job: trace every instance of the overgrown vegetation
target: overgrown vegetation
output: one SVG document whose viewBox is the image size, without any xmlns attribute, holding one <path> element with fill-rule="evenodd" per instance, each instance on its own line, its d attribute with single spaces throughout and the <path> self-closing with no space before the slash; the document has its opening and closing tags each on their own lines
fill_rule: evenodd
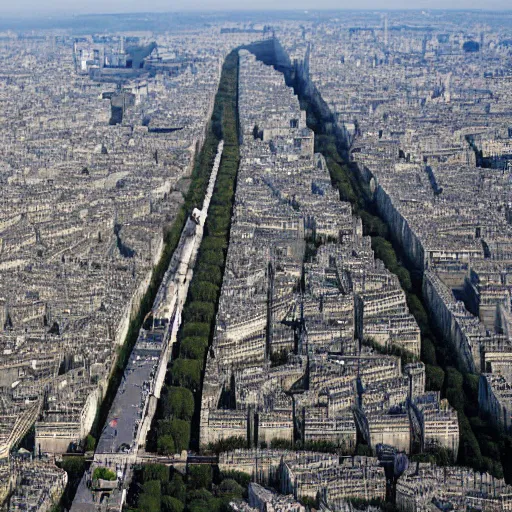
<svg viewBox="0 0 512 512">
<path fill-rule="evenodd" d="M 211 172 L 212 164 L 219 140 L 224 139 L 224 148 L 205 227 L 204 236 L 200 247 L 188 296 L 183 311 L 183 323 L 179 333 L 171 364 L 168 368 L 165 384 L 148 440 L 148 449 L 166 455 L 190 448 L 199 449 L 199 415 L 203 372 L 206 358 L 206 353 L 212 337 L 229 238 L 229 233 L 239 160 L 237 104 L 238 58 L 237 51 L 232 51 L 225 60 L 212 116 L 212 121 L 208 130 L 204 147 L 206 158 L 202 159 L 191 187 L 192 198 L 187 202 L 189 209 L 201 204 Z"/>
</svg>

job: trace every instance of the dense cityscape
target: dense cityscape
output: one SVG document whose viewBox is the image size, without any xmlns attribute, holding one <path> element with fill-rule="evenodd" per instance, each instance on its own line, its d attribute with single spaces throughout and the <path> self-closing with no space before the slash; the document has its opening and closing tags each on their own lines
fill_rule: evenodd
<svg viewBox="0 0 512 512">
<path fill-rule="evenodd" d="M 512 509 L 512 12 L 410 10 L 83 16 L 31 25 L 0 23 L 0 191 L 3 207 L 0 214 L 0 511 L 268 512 L 497 511 Z"/>
</svg>

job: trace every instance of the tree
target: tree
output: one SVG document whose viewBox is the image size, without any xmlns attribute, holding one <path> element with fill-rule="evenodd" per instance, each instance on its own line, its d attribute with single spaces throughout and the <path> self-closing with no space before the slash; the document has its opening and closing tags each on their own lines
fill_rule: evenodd
<svg viewBox="0 0 512 512">
<path fill-rule="evenodd" d="M 163 464 L 145 464 L 143 467 L 143 481 L 146 482 L 153 480 L 158 480 L 161 482 L 166 482 L 169 478 L 169 468 Z"/>
<path fill-rule="evenodd" d="M 189 484 L 192 489 L 210 489 L 211 487 L 212 481 L 211 466 L 207 465 L 196 466 L 192 466 L 189 468 L 188 481 Z"/>
<path fill-rule="evenodd" d="M 112 481 L 116 480 L 116 473 L 113 471 L 105 467 L 96 467 L 93 473 L 92 478 L 93 480 L 98 479 Z"/>
<path fill-rule="evenodd" d="M 195 407 L 193 394 L 189 389 L 181 387 L 176 387 L 165 387 L 163 398 L 163 413 L 165 418 L 175 418 L 190 421 L 194 413 L 194 407 Z"/>
<path fill-rule="evenodd" d="M 200 255 L 201 261 L 209 265 L 213 265 L 222 266 L 224 261 L 224 253 L 222 249 L 211 249 L 207 250 L 203 250 Z M 229 210 L 225 211 L 227 212 L 223 212 L 223 221 L 224 221 L 229 223 L 230 218 L 229 217 Z"/>
<path fill-rule="evenodd" d="M 157 453 L 164 455 L 171 455 L 176 453 L 176 449 L 174 441 L 172 435 L 159 435 L 157 438 Z"/>
<path fill-rule="evenodd" d="M 215 303 L 217 299 L 219 288 L 218 286 L 212 283 L 205 281 L 197 281 L 196 283 L 194 279 L 191 288 L 191 296 L 193 301 L 202 301 L 206 302 Z"/>
<path fill-rule="evenodd" d="M 198 322 L 211 323 L 215 315 L 215 308 L 214 304 L 208 302 L 204 302 L 192 301 L 186 305 L 183 313 L 183 317 L 185 322 Z"/>
<path fill-rule="evenodd" d="M 191 390 L 192 392 L 196 392 L 200 387 L 202 362 L 195 360 L 177 359 L 173 362 L 171 374 L 176 385 L 185 387 Z"/>
<path fill-rule="evenodd" d="M 409 293 L 407 295 L 407 302 L 409 309 L 411 313 L 415 318 L 420 328 L 423 332 L 429 329 L 428 321 L 428 317 L 426 312 L 419 298 L 415 294 Z"/>
<path fill-rule="evenodd" d="M 459 429 L 460 437 L 458 459 L 458 463 L 472 467 L 478 470 L 482 468 L 483 461 L 479 445 L 477 440 L 471 428 L 467 417 L 462 413 L 458 411 Z"/>
<path fill-rule="evenodd" d="M 84 451 L 88 452 L 93 451 L 94 451 L 96 443 L 96 441 L 95 437 L 90 434 L 86 436 L 84 443 Z"/>
<path fill-rule="evenodd" d="M 445 375 L 443 370 L 439 367 L 428 364 L 426 366 L 426 386 L 428 390 L 437 391 L 442 391 L 443 387 Z"/>
<path fill-rule="evenodd" d="M 145 482 L 142 486 L 142 491 L 138 499 L 137 503 L 139 510 L 146 512 L 160 512 L 161 490 L 161 485 L 160 481 L 156 480 L 150 480 L 152 481 Z"/>
<path fill-rule="evenodd" d="M 208 338 L 200 336 L 190 336 L 183 339 L 180 345 L 180 357 L 191 359 L 197 359 L 202 361 L 204 357 L 205 351 L 208 346 Z"/>
<path fill-rule="evenodd" d="M 426 364 L 432 365 L 436 366 L 437 364 L 436 354 L 434 345 L 430 338 L 426 337 L 422 339 L 421 348 L 421 355 L 422 361 Z"/>
<path fill-rule="evenodd" d="M 218 495 L 221 497 L 228 497 L 232 499 L 241 499 L 243 495 L 243 489 L 241 485 L 232 479 L 224 479 L 218 487 Z"/>
<path fill-rule="evenodd" d="M 210 325 L 207 323 L 196 322 L 192 322 L 184 325 L 183 332 L 183 337 L 193 336 L 197 336 L 204 337 L 208 338 L 210 333 Z"/>
<path fill-rule="evenodd" d="M 199 260 L 199 264 L 195 270 L 194 277 L 201 281 L 207 281 L 218 286 L 220 286 L 222 282 L 222 273 L 220 268 L 216 265 L 210 265 L 204 264 Z"/>
<path fill-rule="evenodd" d="M 171 496 L 163 496 L 161 502 L 161 508 L 162 512 L 183 512 L 184 508 L 184 503 L 175 498 Z"/>
<path fill-rule="evenodd" d="M 411 291 L 412 287 L 412 284 L 410 274 L 407 269 L 400 265 L 397 269 L 396 267 L 395 273 L 397 276 L 403 289 L 406 291 Z"/>
<path fill-rule="evenodd" d="M 251 480 L 251 476 L 247 473 L 241 471 L 233 470 L 229 470 L 231 471 L 221 472 L 221 478 L 222 480 L 226 479 L 230 479 L 235 481 L 240 484 L 243 488 L 247 488 Z"/>
<path fill-rule="evenodd" d="M 170 423 L 170 429 L 175 445 L 177 451 L 180 452 L 188 449 L 190 441 L 190 424 L 188 421 L 177 419 L 173 419 Z"/>
<path fill-rule="evenodd" d="M 162 492 L 167 495 L 171 496 L 185 504 L 187 495 L 187 490 L 184 482 L 182 477 L 179 473 L 175 471 L 170 481 L 163 487 Z"/>
</svg>

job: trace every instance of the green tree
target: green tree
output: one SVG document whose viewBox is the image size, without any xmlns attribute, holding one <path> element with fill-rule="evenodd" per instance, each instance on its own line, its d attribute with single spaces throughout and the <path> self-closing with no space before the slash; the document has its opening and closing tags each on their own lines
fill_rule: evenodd
<svg viewBox="0 0 512 512">
<path fill-rule="evenodd" d="M 187 496 L 187 490 L 183 478 L 179 473 L 175 471 L 171 479 L 163 489 L 162 492 L 167 495 L 171 496 L 185 504 Z"/>
<path fill-rule="evenodd" d="M 177 451 L 187 450 L 189 446 L 190 440 L 190 424 L 188 421 L 177 419 L 173 419 L 170 423 L 171 432 Z"/>
<path fill-rule="evenodd" d="M 87 452 L 94 451 L 96 445 L 96 441 L 95 437 L 90 434 L 86 436 L 84 443 L 84 450 Z"/>
<path fill-rule="evenodd" d="M 169 467 L 163 464 L 145 464 L 143 467 L 143 482 L 146 482 L 154 480 L 158 480 L 162 482 L 168 481 L 169 477 Z"/>
<path fill-rule="evenodd" d="M 175 498 L 171 496 L 163 496 L 161 502 L 161 508 L 162 512 L 183 512 L 184 508 L 184 503 Z"/>
<path fill-rule="evenodd" d="M 214 304 L 207 302 L 198 302 L 194 301 L 189 303 L 185 306 L 183 314 L 183 318 L 185 322 L 200 322 L 209 324 L 213 319 L 215 315 L 215 308 Z"/>
<path fill-rule="evenodd" d="M 195 336 L 204 337 L 208 339 L 210 332 L 210 326 L 208 323 L 192 322 L 184 325 L 183 332 L 183 337 Z"/>
<path fill-rule="evenodd" d="M 407 291 L 411 291 L 412 287 L 412 284 L 410 274 L 407 269 L 406 269 L 402 266 L 398 266 L 398 268 L 396 268 L 395 273 L 397 276 L 403 289 Z"/>
<path fill-rule="evenodd" d="M 208 338 L 199 336 L 190 336 L 183 339 L 180 345 L 180 356 L 184 358 L 193 359 L 203 360 L 206 348 L 208 347 Z"/>
<path fill-rule="evenodd" d="M 439 367 L 430 364 L 426 364 L 426 386 L 428 390 L 437 391 L 442 391 L 443 387 L 445 375 L 444 371 Z"/>
<path fill-rule="evenodd" d="M 105 467 L 96 467 L 94 470 L 92 477 L 93 480 L 98 479 L 112 481 L 116 480 L 116 473 L 113 471 Z"/>
<path fill-rule="evenodd" d="M 175 385 L 185 387 L 194 392 L 198 391 L 200 389 L 201 373 L 202 364 L 198 360 L 176 359 L 173 363 L 171 373 Z"/>
<path fill-rule="evenodd" d="M 241 499 L 243 495 L 243 489 L 241 485 L 234 480 L 230 479 L 224 479 L 218 487 L 218 495 L 221 497 L 228 497 L 232 499 Z"/>
<path fill-rule="evenodd" d="M 421 346 L 421 357 L 422 361 L 426 364 L 437 366 L 437 361 L 436 356 L 435 347 L 431 339 L 427 337 L 422 339 Z"/>
<path fill-rule="evenodd" d="M 164 455 L 171 455 L 177 452 L 175 444 L 172 435 L 158 435 L 157 438 L 157 453 Z"/>
<path fill-rule="evenodd" d="M 163 411 L 164 417 L 175 418 L 190 421 L 194 413 L 194 407 L 195 407 L 193 394 L 189 389 L 181 387 L 175 387 L 173 386 L 164 388 L 164 393 L 161 399 L 163 402 Z"/>
<path fill-rule="evenodd" d="M 205 281 L 199 281 L 195 282 L 195 279 L 192 283 L 190 291 L 192 300 L 195 301 L 200 301 L 214 303 L 216 302 L 219 290 L 219 286 L 209 282 Z"/>
<path fill-rule="evenodd" d="M 212 481 L 211 466 L 207 465 L 196 465 L 189 468 L 188 480 L 189 486 L 193 489 L 205 489 L 209 490 L 211 487 Z"/>
</svg>

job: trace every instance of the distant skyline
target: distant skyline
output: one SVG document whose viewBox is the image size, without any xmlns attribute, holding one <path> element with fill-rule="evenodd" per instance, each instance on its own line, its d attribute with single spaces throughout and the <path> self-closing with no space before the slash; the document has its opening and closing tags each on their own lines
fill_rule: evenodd
<svg viewBox="0 0 512 512">
<path fill-rule="evenodd" d="M 363 9 L 436 9 L 449 10 L 454 9 L 511 10 L 510 0 L 488 0 L 484 2 L 480 0 L 391 0 L 359 0 L 355 6 L 352 1 L 320 0 L 315 1 L 307 0 L 298 0 L 293 2 L 289 0 L 260 0 L 256 3 L 243 3 L 238 0 L 152 0 L 150 4 L 140 0 L 90 0 L 86 1 L 66 0 L 41 1 L 37 0 L 19 0 L 12 2 L 5 0 L 0 0 L 0 15 L 32 17 L 82 14 L 103 14 L 148 12 L 205 11 L 217 11 L 232 10 L 236 11 L 293 10 L 324 10 Z"/>
</svg>

